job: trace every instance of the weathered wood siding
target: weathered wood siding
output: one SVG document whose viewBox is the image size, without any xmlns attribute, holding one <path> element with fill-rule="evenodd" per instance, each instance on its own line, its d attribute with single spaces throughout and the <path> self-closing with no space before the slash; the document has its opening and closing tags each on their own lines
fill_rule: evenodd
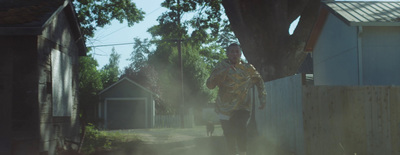
<svg viewBox="0 0 400 155">
<path fill-rule="evenodd" d="M 400 110 L 400 86 L 311 86 L 301 85 L 301 79 L 299 75 L 295 75 L 266 83 L 267 95 L 267 105 L 266 109 L 262 111 L 256 110 L 256 120 L 259 133 L 280 149 L 285 149 L 287 152 L 299 155 L 325 155 L 352 154 L 378 155 L 382 154 L 389 155 L 400 155 L 400 115 L 398 111 Z"/>
<path fill-rule="evenodd" d="M 38 36 L 39 70 L 39 85 L 40 129 L 40 148 L 41 152 L 47 152 L 50 154 L 55 154 L 56 149 L 64 147 L 77 147 L 77 145 L 70 142 L 79 143 L 80 137 L 80 124 L 78 114 L 78 96 L 77 92 L 78 88 L 78 48 L 74 41 L 69 23 L 64 12 L 61 12 L 51 23 L 48 27 L 45 28 L 41 36 Z M 57 60 L 54 59 L 54 55 L 62 55 L 63 59 Z M 63 64 L 55 69 L 57 65 L 53 63 Z M 54 77 L 70 77 L 68 78 L 63 78 L 57 79 Z M 70 82 L 65 82 L 66 79 Z M 60 63 L 59 61 L 64 61 Z M 60 90 L 60 92 L 55 90 Z"/>
<path fill-rule="evenodd" d="M 380 154 L 391 155 L 396 155 L 400 154 L 399 145 L 400 147 L 400 134 L 399 130 L 400 126 L 400 115 L 398 114 L 400 97 L 400 86 L 391 87 L 375 86 L 348 87 L 330 86 L 308 86 L 303 89 L 304 125 L 304 130 L 306 149 L 306 154 L 330 154 L 334 155 L 339 154 L 359 154 L 376 155 Z"/>
</svg>

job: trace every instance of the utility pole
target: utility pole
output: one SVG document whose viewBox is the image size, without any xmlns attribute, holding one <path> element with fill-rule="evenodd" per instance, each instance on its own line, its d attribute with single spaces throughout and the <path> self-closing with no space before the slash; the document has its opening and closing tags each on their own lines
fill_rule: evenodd
<svg viewBox="0 0 400 155">
<path fill-rule="evenodd" d="M 184 116 L 185 112 L 184 103 L 184 98 L 183 81 L 183 71 L 182 58 L 181 43 L 182 39 L 182 35 L 180 30 L 181 26 L 180 17 L 181 15 L 180 0 L 177 0 L 177 4 L 178 8 L 177 12 L 178 18 L 178 38 L 179 36 L 177 44 L 178 48 L 178 57 L 179 61 L 180 79 L 180 84 L 181 88 L 180 93 L 181 102 L 180 106 L 181 124 L 181 128 L 184 128 Z"/>
</svg>

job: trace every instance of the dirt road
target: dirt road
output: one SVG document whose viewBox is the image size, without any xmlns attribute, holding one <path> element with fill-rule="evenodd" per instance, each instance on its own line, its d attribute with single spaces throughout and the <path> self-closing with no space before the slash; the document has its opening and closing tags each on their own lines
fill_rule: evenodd
<svg viewBox="0 0 400 155">
<path fill-rule="evenodd" d="M 220 125 L 216 125 L 214 134 L 212 137 L 206 136 L 206 131 L 205 126 L 199 126 L 192 128 L 187 128 L 183 129 L 179 128 L 149 129 L 141 129 L 127 130 L 111 131 L 109 132 L 132 133 L 139 136 L 143 143 L 125 143 L 122 149 L 99 153 L 95 155 L 225 155 L 226 151 L 225 140 Z M 264 139 L 261 139 L 257 136 L 248 141 L 248 154 L 255 155 L 293 155 L 294 153 L 284 149 L 276 147 Z"/>
<path fill-rule="evenodd" d="M 199 126 L 194 128 L 182 129 L 177 128 L 177 129 L 172 128 L 164 129 L 146 129 L 124 130 L 117 131 L 122 133 L 126 132 L 135 133 L 143 140 L 143 144 L 131 143 L 133 144 L 125 144 L 130 146 L 124 147 L 124 149 L 111 151 L 102 153 L 100 154 L 109 155 L 223 155 L 225 151 L 225 144 L 224 140 L 220 126 L 216 126 L 215 129 L 214 135 L 210 137 L 206 135 L 205 126 Z"/>
</svg>

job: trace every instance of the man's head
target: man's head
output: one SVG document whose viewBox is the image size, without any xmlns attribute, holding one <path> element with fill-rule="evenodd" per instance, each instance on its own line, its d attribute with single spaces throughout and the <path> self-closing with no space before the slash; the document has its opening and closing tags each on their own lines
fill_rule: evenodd
<svg viewBox="0 0 400 155">
<path fill-rule="evenodd" d="M 242 53 L 241 54 L 241 49 L 239 45 L 235 43 L 229 45 L 226 52 L 227 52 L 227 56 L 231 63 L 234 64 L 238 64 L 240 61 Z"/>
</svg>

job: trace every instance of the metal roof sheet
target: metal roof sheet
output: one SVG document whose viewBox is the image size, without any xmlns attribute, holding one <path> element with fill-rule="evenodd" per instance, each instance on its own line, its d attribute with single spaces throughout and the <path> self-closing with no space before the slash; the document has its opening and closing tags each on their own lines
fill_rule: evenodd
<svg viewBox="0 0 400 155">
<path fill-rule="evenodd" d="M 322 3 L 334 14 L 344 21 L 347 24 L 351 26 L 400 26 L 400 1 L 328 1 Z"/>
</svg>

